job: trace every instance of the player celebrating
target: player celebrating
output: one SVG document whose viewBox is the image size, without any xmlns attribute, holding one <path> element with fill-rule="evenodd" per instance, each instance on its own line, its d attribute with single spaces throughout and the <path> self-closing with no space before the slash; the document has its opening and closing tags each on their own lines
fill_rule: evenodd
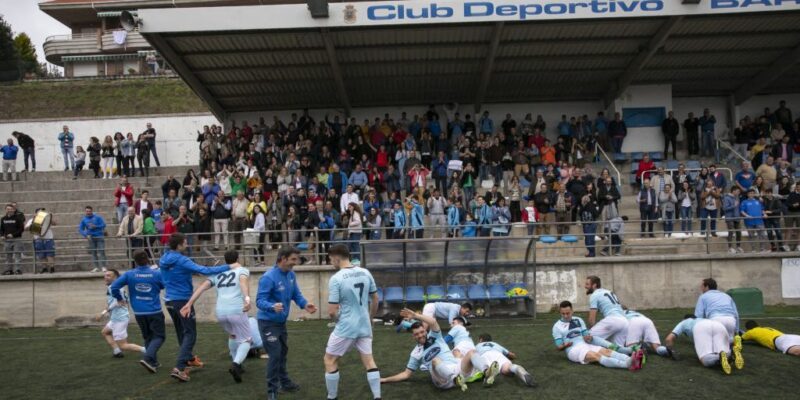
<svg viewBox="0 0 800 400">
<path fill-rule="evenodd" d="M 627 331 L 628 326 L 628 322 L 624 315 L 624 311 L 618 298 L 614 293 L 601 287 L 601 279 L 596 276 L 588 276 L 585 283 L 586 294 L 590 295 L 589 304 L 590 309 L 589 316 L 589 327 L 591 327 L 591 336 L 600 338 L 611 341 L 620 346 L 624 345 L 624 337 Z M 604 318 L 597 322 L 597 316 L 598 310 L 602 313 Z"/>
<path fill-rule="evenodd" d="M 251 306 L 249 291 L 249 270 L 241 266 L 238 262 L 238 251 L 230 250 L 224 254 L 226 264 L 230 265 L 230 270 L 213 276 L 199 286 L 187 303 L 180 310 L 181 316 L 185 318 L 191 314 L 193 305 L 202 294 L 213 286 L 217 289 L 216 315 L 219 323 L 229 335 L 228 344 L 232 362 L 229 372 L 236 383 L 241 383 L 243 370 L 241 365 L 248 355 L 252 341 L 250 326 L 247 313 Z"/>
<path fill-rule="evenodd" d="M 492 341 L 491 335 L 482 333 L 479 337 L 479 342 L 475 347 L 477 352 L 482 356 L 486 363 L 492 363 L 497 362 L 501 373 L 508 376 L 515 376 L 521 380 L 527 387 L 536 387 L 537 385 L 531 374 L 526 371 L 524 367 L 513 363 L 510 361 L 516 359 L 516 355 L 497 343 Z"/>
<path fill-rule="evenodd" d="M 459 357 L 475 349 L 475 345 L 466 327 L 472 324 L 463 316 L 457 316 L 450 322 L 452 326 L 444 340 L 449 344 L 452 344 L 454 356 Z"/>
<path fill-rule="evenodd" d="M 640 343 L 646 344 L 658 354 L 665 357 L 675 358 L 675 355 L 671 349 L 662 345 L 657 331 L 652 320 L 637 311 L 629 310 L 625 310 L 624 314 L 628 322 L 628 328 L 625 336 L 625 343 L 626 347 L 630 347 Z"/>
<path fill-rule="evenodd" d="M 118 358 L 124 358 L 122 351 L 126 351 L 144 353 L 144 347 L 127 343 L 127 327 L 129 323 L 129 312 L 127 308 L 127 299 L 125 293 L 121 293 L 122 300 L 118 301 L 112 294 L 110 285 L 121 275 L 116 269 L 108 269 L 104 274 L 104 281 L 106 285 L 107 307 L 96 318 L 98 321 L 110 314 L 110 319 L 104 327 L 101 332 L 104 338 L 111 348 L 113 357 Z"/>
<path fill-rule="evenodd" d="M 417 344 L 410 356 L 406 369 L 395 375 L 381 379 L 381 383 L 391 383 L 404 381 L 410 378 L 413 372 L 421 368 L 430 372 L 432 382 L 438 389 L 449 389 L 457 386 L 463 391 L 468 390 L 464 377 L 473 371 L 473 357 L 477 365 L 482 363 L 481 356 L 472 349 L 459 360 L 454 357 L 442 335 L 440 327 L 435 319 L 429 316 L 416 313 L 409 309 L 403 309 L 400 313 L 403 318 L 417 321 L 412 324 L 411 333 Z M 492 382 L 499 372 L 499 367 L 497 363 L 492 363 L 484 374 L 485 382 Z M 423 323 L 430 327 L 429 333 L 424 327 Z"/>
<path fill-rule="evenodd" d="M 354 346 L 360 354 L 362 362 L 367 372 L 367 379 L 374 399 L 381 399 L 380 373 L 372 355 L 372 318 L 376 313 L 378 305 L 377 287 L 371 273 L 366 269 L 350 264 L 350 252 L 345 245 L 338 244 L 330 248 L 328 255 L 332 265 L 339 271 L 329 280 L 328 309 L 329 316 L 336 321 L 335 329 L 330 335 L 324 356 L 325 370 L 325 378 L 329 399 L 337 399 L 340 375 L 338 371 L 338 360 Z"/>
<path fill-rule="evenodd" d="M 186 318 L 181 315 L 180 311 L 192 296 L 192 274 L 212 275 L 221 273 L 229 270 L 229 266 L 207 267 L 198 265 L 181 253 L 188 248 L 186 237 L 180 233 L 173 233 L 170 237 L 168 243 L 169 248 L 161 257 L 159 263 L 165 288 L 165 301 L 168 312 L 173 321 L 180 346 L 175 368 L 171 372 L 172 377 L 182 382 L 189 382 L 188 367 L 197 368 L 202 368 L 203 364 L 193 353 L 193 349 L 197 335 L 195 315 L 193 308 Z"/>
<path fill-rule="evenodd" d="M 742 337 L 743 340 L 753 341 L 764 347 L 772 350 L 776 350 L 789 355 L 800 356 L 800 335 L 786 334 L 773 328 L 766 327 L 762 327 L 755 321 L 750 320 L 746 322 L 745 326 L 747 330 Z"/>
<path fill-rule="evenodd" d="M 447 319 L 449 324 L 452 325 L 454 319 L 458 316 L 462 316 L 466 317 L 472 310 L 472 303 L 466 302 L 460 305 L 456 303 L 444 302 L 432 302 L 427 304 L 423 307 L 422 314 L 437 319 Z"/>
<path fill-rule="evenodd" d="M 559 305 L 561 317 L 553 326 L 552 332 L 556 347 L 559 351 L 566 350 L 567 356 L 570 361 L 582 364 L 597 363 L 610 368 L 629 368 L 632 372 L 641 368 L 641 357 L 632 357 L 592 343 L 592 337 L 585 323 L 580 317 L 574 316 L 572 303 L 568 301 L 562 301 Z"/>
<path fill-rule="evenodd" d="M 727 294 L 718 290 L 717 282 L 712 278 L 707 278 L 702 281 L 701 288 L 702 294 L 698 299 L 696 306 L 694 315 L 698 318 L 705 318 L 717 321 L 723 325 L 726 329 L 730 338 L 735 341 L 734 346 L 741 348 L 741 339 L 738 335 L 739 327 L 739 318 L 737 306 L 731 297 Z"/>
<path fill-rule="evenodd" d="M 157 353 L 165 340 L 165 320 L 161 305 L 160 292 L 164 287 L 160 270 L 152 269 L 146 251 L 138 250 L 134 253 L 134 261 L 137 267 L 126 272 L 119 278 L 114 281 L 110 288 L 112 296 L 119 302 L 124 302 L 122 287 L 127 285 L 130 295 L 130 304 L 144 339 L 145 353 L 139 364 L 152 373 L 156 373 L 158 368 Z"/>
<path fill-rule="evenodd" d="M 666 347 L 672 348 L 677 337 L 683 334 L 690 338 L 694 343 L 697 356 L 701 363 L 707 367 L 714 367 L 719 365 L 725 374 L 731 374 L 731 367 L 729 358 L 730 352 L 730 339 L 726 328 L 720 323 L 713 320 L 701 318 L 696 318 L 693 314 L 685 315 L 685 319 L 675 327 L 672 331 L 665 339 Z M 741 369 L 744 365 L 744 361 L 740 352 L 735 352 L 734 356 L 737 369 Z"/>
</svg>

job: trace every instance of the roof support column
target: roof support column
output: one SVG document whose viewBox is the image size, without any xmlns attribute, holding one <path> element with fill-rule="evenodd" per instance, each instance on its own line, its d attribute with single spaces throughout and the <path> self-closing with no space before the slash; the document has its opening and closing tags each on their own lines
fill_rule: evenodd
<svg viewBox="0 0 800 400">
<path fill-rule="evenodd" d="M 491 40 L 489 46 L 489 50 L 483 65 L 481 78 L 477 90 L 474 102 L 474 112 L 479 113 L 481 109 L 490 80 L 491 80 L 492 72 L 503 31 L 504 26 L 504 22 L 497 22 L 494 26 Z"/>
<path fill-rule="evenodd" d="M 750 80 L 737 89 L 734 95 L 734 101 L 735 105 L 740 105 L 765 88 L 790 69 L 795 68 L 797 63 L 800 62 L 800 43 L 796 47 L 780 55 L 770 66 L 763 70 Z"/>
<path fill-rule="evenodd" d="M 332 72 L 336 85 L 339 98 L 345 110 L 345 117 L 349 118 L 351 114 L 351 106 L 344 82 L 342 73 L 338 61 L 333 41 L 327 28 L 321 29 L 321 33 L 329 60 Z"/>
<path fill-rule="evenodd" d="M 154 34 L 143 34 L 149 42 L 165 59 L 170 60 L 170 64 L 175 71 L 182 77 L 189 86 L 209 107 L 212 112 L 220 122 L 226 123 L 228 115 L 216 99 L 206 88 L 172 47 L 160 34 Z"/>
<path fill-rule="evenodd" d="M 625 70 L 610 86 L 603 98 L 603 106 L 607 109 L 632 83 L 636 76 L 664 44 L 670 35 L 683 19 L 683 16 L 672 16 L 665 21 L 643 49 L 642 48 Z"/>
</svg>

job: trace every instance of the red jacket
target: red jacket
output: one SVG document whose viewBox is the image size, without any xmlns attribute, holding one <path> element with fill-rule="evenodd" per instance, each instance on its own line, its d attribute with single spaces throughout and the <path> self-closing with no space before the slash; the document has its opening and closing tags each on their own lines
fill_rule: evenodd
<svg viewBox="0 0 800 400">
<path fill-rule="evenodd" d="M 645 173 L 645 171 L 650 171 L 655 169 L 655 164 L 652 160 L 648 162 L 641 160 L 638 165 L 636 176 L 642 180 L 649 179 L 652 172 Z"/>
<path fill-rule="evenodd" d="M 531 223 L 540 221 L 539 220 L 539 214 L 538 210 L 534 207 L 526 207 L 522 209 L 522 221 L 526 223 Z M 530 219 L 529 213 L 533 214 L 534 221 Z"/>
<path fill-rule="evenodd" d="M 115 206 L 119 206 L 120 202 L 120 198 L 124 195 L 126 197 L 127 203 L 130 207 L 132 205 L 133 201 L 134 190 L 132 185 L 128 184 L 124 189 L 118 186 L 114 193 L 115 199 Z"/>
<path fill-rule="evenodd" d="M 169 241 L 171 235 L 176 232 L 176 228 L 173 224 L 173 219 L 170 215 L 164 222 L 164 231 L 160 239 L 161 245 L 167 245 Z"/>
<path fill-rule="evenodd" d="M 136 214 L 137 215 L 141 215 L 141 199 L 139 199 L 135 201 L 134 207 Z M 146 209 L 152 212 L 153 208 L 153 204 L 152 202 L 148 200 Z"/>
</svg>

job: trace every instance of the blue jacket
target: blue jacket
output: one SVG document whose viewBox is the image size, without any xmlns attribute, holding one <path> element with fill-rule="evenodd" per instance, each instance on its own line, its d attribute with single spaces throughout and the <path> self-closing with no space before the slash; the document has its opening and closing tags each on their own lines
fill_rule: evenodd
<svg viewBox="0 0 800 400">
<path fill-rule="evenodd" d="M 715 128 L 716 120 L 713 116 L 707 117 L 703 116 L 699 118 L 699 123 L 701 130 L 701 132 L 714 132 Z"/>
<path fill-rule="evenodd" d="M 78 228 L 78 232 L 84 237 L 90 236 L 91 237 L 103 237 L 106 225 L 102 217 L 96 214 L 91 215 L 93 216 L 84 216 L 81 221 Z"/>
<path fill-rule="evenodd" d="M 61 143 L 61 147 L 67 149 L 71 149 L 73 146 L 74 138 L 74 134 L 70 132 L 64 133 L 63 131 L 59 133 L 58 139 Z"/>
<path fill-rule="evenodd" d="M 192 274 L 212 275 L 227 271 L 230 269 L 228 265 L 224 265 L 215 267 L 207 267 L 196 264 L 189 258 L 177 251 L 173 250 L 168 250 L 160 257 L 159 264 L 165 288 L 165 301 L 184 300 L 190 299 L 193 291 L 192 280 Z"/>
<path fill-rule="evenodd" d="M 0 152 L 4 153 L 3 154 L 3 159 L 6 160 L 16 160 L 19 147 L 15 145 L 5 145 L 0 148 Z"/>
<path fill-rule="evenodd" d="M 478 209 L 477 215 L 475 215 L 476 221 L 477 224 L 488 228 L 492 221 L 493 215 L 491 207 L 485 204 Z"/>
<path fill-rule="evenodd" d="M 127 284 L 130 300 L 130 305 L 136 315 L 149 315 L 162 313 L 160 296 L 160 292 L 164 287 L 161 271 L 152 269 L 148 266 L 137 266 L 135 269 L 127 271 L 114 281 L 110 287 L 112 296 L 122 302 L 122 295 L 120 289 Z"/>
<path fill-rule="evenodd" d="M 462 229 L 462 236 L 465 237 L 476 237 L 477 226 L 474 220 L 472 221 L 467 221 Z"/>
<path fill-rule="evenodd" d="M 747 199 L 741 202 L 740 208 L 740 212 L 746 214 L 751 217 L 746 217 L 743 215 L 741 216 L 745 218 L 744 223 L 746 227 L 751 228 L 761 225 L 762 226 L 764 225 L 763 216 L 763 205 L 758 199 L 754 198 L 752 199 Z"/>
<path fill-rule="evenodd" d="M 393 211 L 393 222 L 394 232 L 398 232 L 404 229 L 407 223 L 405 211 L 401 209 Z"/>
<path fill-rule="evenodd" d="M 731 194 L 732 193 L 728 193 L 723 197 L 722 202 L 723 216 L 730 219 L 739 218 L 740 216 L 739 205 L 739 201 L 738 197 Z"/>
<path fill-rule="evenodd" d="M 447 211 L 447 222 L 448 226 L 453 227 L 460 225 L 461 221 L 461 213 L 458 207 L 454 206 L 450 206 Z"/>
<path fill-rule="evenodd" d="M 422 206 L 416 202 L 412 202 L 413 205 L 410 212 L 410 224 L 412 230 L 418 230 L 424 228 L 424 210 Z"/>
<path fill-rule="evenodd" d="M 368 184 L 368 177 L 364 171 L 359 172 L 353 171 L 347 181 L 357 188 L 365 186 Z M 346 184 L 345 187 L 346 190 Z"/>
<path fill-rule="evenodd" d="M 348 184 L 348 178 L 346 174 L 340 170 L 339 174 L 341 178 L 341 187 L 333 187 L 333 183 L 334 181 L 333 176 L 336 172 L 330 172 L 327 185 L 328 189 L 336 189 L 338 194 L 342 195 L 341 194 L 345 192 Z"/>
<path fill-rule="evenodd" d="M 447 177 L 447 167 L 449 162 L 446 157 L 441 162 L 437 157 L 432 163 L 431 169 L 433 177 Z"/>
<path fill-rule="evenodd" d="M 304 309 L 309 302 L 303 296 L 297 284 L 295 273 L 292 271 L 284 272 L 276 265 L 262 276 L 259 281 L 256 303 L 258 310 L 257 319 L 280 323 L 285 323 L 288 317 L 291 301 L 294 301 L 297 306 Z M 275 312 L 273 308 L 276 303 L 283 303 L 283 311 L 279 313 Z"/>
<path fill-rule="evenodd" d="M 494 126 L 493 121 L 491 118 L 487 117 L 482 117 L 479 121 L 480 132 L 483 133 L 493 133 L 494 131 Z"/>
</svg>

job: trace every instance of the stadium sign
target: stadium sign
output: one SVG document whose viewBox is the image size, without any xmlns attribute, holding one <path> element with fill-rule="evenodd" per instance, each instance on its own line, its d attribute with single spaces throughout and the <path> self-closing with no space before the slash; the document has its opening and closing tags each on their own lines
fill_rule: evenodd
<svg viewBox="0 0 800 400">
<path fill-rule="evenodd" d="M 465 23 L 512 21 L 556 20 L 639 17 L 660 17 L 684 15 L 704 15 L 761 12 L 800 11 L 800 0 L 703 0 L 698 4 L 684 4 L 678 0 L 504 0 L 500 1 L 385 1 L 342 3 L 329 3 L 329 18 L 312 18 L 305 4 L 292 4 L 255 6 L 154 9 L 138 10 L 142 23 L 141 33 L 208 31 L 292 29 L 354 26 L 377 26 L 415 24 Z"/>
</svg>

